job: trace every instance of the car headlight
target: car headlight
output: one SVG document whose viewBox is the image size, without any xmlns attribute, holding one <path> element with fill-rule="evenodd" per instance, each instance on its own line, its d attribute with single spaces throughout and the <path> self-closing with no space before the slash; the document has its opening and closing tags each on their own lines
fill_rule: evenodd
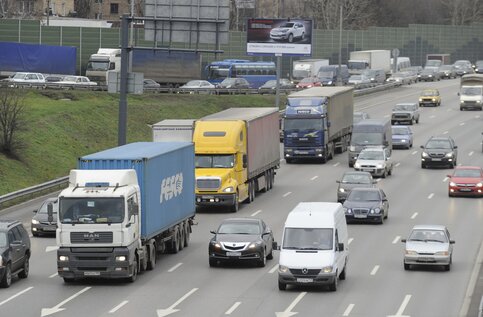
<svg viewBox="0 0 483 317">
<path fill-rule="evenodd" d="M 289 271 L 288 267 L 281 265 L 279 265 L 279 273 L 287 273 Z"/>
<path fill-rule="evenodd" d="M 225 193 L 230 193 L 234 192 L 234 187 L 232 186 L 228 186 L 230 187 L 226 187 L 223 191 Z"/>
<path fill-rule="evenodd" d="M 432 77 L 432 75 L 428 75 L 428 77 Z"/>
<path fill-rule="evenodd" d="M 211 244 L 214 248 L 220 249 L 221 248 L 221 244 L 215 241 L 212 241 Z"/>
<path fill-rule="evenodd" d="M 483 187 L 483 183 L 479 182 L 481 183 L 477 183 L 476 186 L 477 187 Z"/>
<path fill-rule="evenodd" d="M 405 254 L 408 255 L 417 255 L 419 254 L 415 251 L 411 250 L 405 250 Z"/>
<path fill-rule="evenodd" d="M 325 266 L 327 267 L 323 267 L 322 270 L 323 273 L 331 273 L 333 271 L 333 267 L 331 266 Z"/>
<path fill-rule="evenodd" d="M 407 142 L 407 140 L 405 139 L 401 139 L 402 144 L 403 143 Z"/>
<path fill-rule="evenodd" d="M 453 187 L 457 185 L 455 184 L 457 183 L 451 182 L 450 181 L 449 186 Z"/>
<path fill-rule="evenodd" d="M 421 98 L 419 98 L 419 102 L 422 102 L 424 100 Z"/>
<path fill-rule="evenodd" d="M 252 249 L 253 249 L 261 245 L 261 242 L 259 241 L 255 242 L 254 242 L 249 245 L 249 248 Z"/>
<path fill-rule="evenodd" d="M 352 212 L 351 208 L 348 208 L 344 207 L 344 211 L 349 214 L 353 213 Z"/>
<path fill-rule="evenodd" d="M 380 208 L 373 208 L 372 210 L 371 208 L 371 213 L 379 213 L 380 212 Z"/>
<path fill-rule="evenodd" d="M 451 152 L 449 153 L 448 153 L 444 156 L 449 158 L 452 157 L 453 157 L 453 153 Z"/>
<path fill-rule="evenodd" d="M 328 84 L 329 85 L 330 85 L 334 82 L 330 81 L 326 83 Z"/>
<path fill-rule="evenodd" d="M 435 102 L 437 100 L 434 98 L 432 98 L 432 101 Z"/>
<path fill-rule="evenodd" d="M 426 152 L 422 152 L 422 157 L 428 157 L 429 156 Z"/>
<path fill-rule="evenodd" d="M 69 257 L 68 256 L 64 256 L 62 255 L 58 257 L 58 260 L 62 262 L 69 261 Z"/>
<path fill-rule="evenodd" d="M 480 100 L 475 101 L 478 103 L 479 103 L 483 102 Z"/>
<path fill-rule="evenodd" d="M 384 168 L 384 165 L 380 163 L 378 164 L 376 164 L 376 168 Z"/>
<path fill-rule="evenodd" d="M 444 256 L 448 256 L 449 254 L 449 252 L 447 251 L 438 251 L 440 252 L 435 252 L 435 255 Z"/>
<path fill-rule="evenodd" d="M 339 192 L 344 193 L 345 192 L 344 188 L 339 188 Z"/>
<path fill-rule="evenodd" d="M 352 145 L 349 146 L 349 151 L 355 151 L 356 149 L 356 147 Z"/>
<path fill-rule="evenodd" d="M 354 165 L 355 168 L 360 168 L 360 163 L 357 163 L 357 161 Z"/>
<path fill-rule="evenodd" d="M 32 219 L 31 223 L 35 225 L 36 225 L 40 223 L 38 220 L 34 219 Z"/>
<path fill-rule="evenodd" d="M 1 254 L 0 257 L 0 267 L 3 266 L 3 260 Z"/>
<path fill-rule="evenodd" d="M 117 261 L 115 262 L 122 262 L 126 261 L 126 256 L 116 256 L 115 260 Z"/>
</svg>

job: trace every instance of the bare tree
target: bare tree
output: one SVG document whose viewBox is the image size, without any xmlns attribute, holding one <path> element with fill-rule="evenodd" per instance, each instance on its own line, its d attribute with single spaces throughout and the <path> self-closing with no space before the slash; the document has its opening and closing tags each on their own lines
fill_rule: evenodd
<svg viewBox="0 0 483 317">
<path fill-rule="evenodd" d="M 91 9 L 93 6 L 94 0 L 75 0 L 74 3 L 74 9 L 77 13 L 77 16 L 81 18 L 90 18 L 91 16 Z M 97 0 L 100 1 L 102 0 Z"/>
<path fill-rule="evenodd" d="M 448 14 L 448 19 L 451 25 L 466 25 L 471 24 L 477 22 L 481 22 L 483 18 L 483 1 L 479 0 L 441 0 L 441 4 L 445 7 Z"/>
<path fill-rule="evenodd" d="M 18 91 L 19 90 L 8 88 L 0 88 L 0 151 L 9 155 L 14 155 L 16 150 L 22 146 L 22 143 L 19 139 L 17 133 L 25 127 L 24 122 L 24 113 L 25 107 L 23 101 Z"/>
</svg>

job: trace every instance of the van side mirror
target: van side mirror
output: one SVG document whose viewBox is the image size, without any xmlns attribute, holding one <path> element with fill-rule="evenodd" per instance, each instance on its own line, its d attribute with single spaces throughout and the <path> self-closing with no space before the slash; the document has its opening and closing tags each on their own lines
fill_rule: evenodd
<svg viewBox="0 0 483 317">
<path fill-rule="evenodd" d="M 406 243 L 407 241 L 407 239 L 401 239 L 402 244 L 403 243 Z"/>
<path fill-rule="evenodd" d="M 51 203 L 50 202 L 47 206 L 48 222 L 53 222 L 53 204 Z"/>
<path fill-rule="evenodd" d="M 450 244 L 455 244 L 455 241 L 454 240 L 450 240 Z"/>
<path fill-rule="evenodd" d="M 457 149 L 459 147 L 455 145 L 454 148 L 455 149 Z"/>
<path fill-rule="evenodd" d="M 340 251 L 344 251 L 344 244 L 342 243 L 338 243 L 338 250 L 336 251 L 342 252 Z"/>
<path fill-rule="evenodd" d="M 424 149 L 424 146 L 422 145 L 419 147 L 422 149 Z"/>
<path fill-rule="evenodd" d="M 247 168 L 247 155 L 245 154 L 243 154 L 242 160 L 243 164 L 243 168 Z"/>
<path fill-rule="evenodd" d="M 212 230 L 210 230 L 211 235 L 212 234 L 216 234 L 216 231 Z"/>
<path fill-rule="evenodd" d="M 457 92 L 457 96 L 460 96 L 460 94 L 461 93 Z"/>
</svg>

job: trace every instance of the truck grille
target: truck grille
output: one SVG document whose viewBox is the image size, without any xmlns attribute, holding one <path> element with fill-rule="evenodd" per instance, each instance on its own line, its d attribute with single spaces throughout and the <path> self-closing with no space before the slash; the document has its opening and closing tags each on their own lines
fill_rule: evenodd
<svg viewBox="0 0 483 317">
<path fill-rule="evenodd" d="M 219 178 L 209 178 L 211 179 L 205 178 L 201 178 L 196 180 L 196 185 L 197 189 L 202 190 L 217 190 L 220 188 L 221 184 L 221 179 Z"/>
<path fill-rule="evenodd" d="M 113 233 L 111 232 L 71 232 L 70 236 L 71 242 L 72 243 L 112 243 L 113 241 Z"/>
</svg>

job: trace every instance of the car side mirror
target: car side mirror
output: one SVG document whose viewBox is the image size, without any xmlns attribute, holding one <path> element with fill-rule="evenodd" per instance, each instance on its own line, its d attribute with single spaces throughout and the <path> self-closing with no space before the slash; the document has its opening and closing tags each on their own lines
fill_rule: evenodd
<svg viewBox="0 0 483 317">
<path fill-rule="evenodd" d="M 454 148 L 455 149 L 457 149 L 459 147 L 455 145 Z"/>
<path fill-rule="evenodd" d="M 53 222 L 53 204 L 51 203 L 50 202 L 47 206 L 48 222 Z"/>
<path fill-rule="evenodd" d="M 450 240 L 450 244 L 455 244 L 455 241 L 454 240 Z"/>
<path fill-rule="evenodd" d="M 460 96 L 460 93 L 458 91 L 457 96 Z"/>
<path fill-rule="evenodd" d="M 401 239 L 402 244 L 403 243 L 406 243 L 407 241 L 407 239 Z"/>
<path fill-rule="evenodd" d="M 272 244 L 272 249 L 275 250 L 280 250 L 280 247 L 276 241 L 273 241 Z"/>
<path fill-rule="evenodd" d="M 446 175 L 449 179 L 450 178 L 453 176 L 448 174 Z"/>
<path fill-rule="evenodd" d="M 33 209 L 33 213 L 37 213 L 38 211 L 36 208 L 34 211 Z"/>
<path fill-rule="evenodd" d="M 424 149 L 424 146 L 422 145 L 419 147 L 422 149 Z"/>
<path fill-rule="evenodd" d="M 338 250 L 339 252 L 344 251 L 344 244 L 342 243 L 338 243 Z"/>
<path fill-rule="evenodd" d="M 336 183 L 341 183 L 341 181 L 340 180 L 336 180 Z"/>
<path fill-rule="evenodd" d="M 212 230 L 210 230 L 210 233 L 215 234 L 216 234 L 216 231 Z"/>
</svg>

